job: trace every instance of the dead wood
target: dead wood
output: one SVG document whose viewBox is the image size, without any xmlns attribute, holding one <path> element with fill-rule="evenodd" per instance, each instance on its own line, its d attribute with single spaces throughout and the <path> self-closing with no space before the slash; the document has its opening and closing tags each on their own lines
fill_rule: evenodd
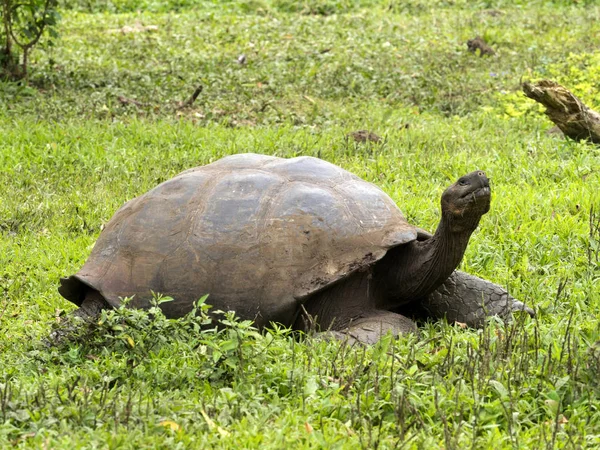
<svg viewBox="0 0 600 450">
<path fill-rule="evenodd" d="M 568 90 L 554 81 L 548 80 L 542 80 L 536 83 L 523 83 L 522 88 L 526 96 L 540 103 L 546 107 L 545 113 L 566 136 L 574 140 L 586 140 L 600 145 L 600 114 L 588 107 L 579 99 Z"/>
<path fill-rule="evenodd" d="M 346 136 L 352 137 L 355 141 L 359 143 L 372 142 L 376 143 L 381 142 L 382 138 L 376 134 L 367 130 L 360 130 L 350 133 Z"/>
<path fill-rule="evenodd" d="M 195 90 L 191 96 L 186 100 L 178 103 L 176 107 L 176 110 L 180 110 L 188 107 L 192 105 L 195 101 L 203 89 L 203 85 L 199 85 Z"/>
<path fill-rule="evenodd" d="M 495 51 L 486 43 L 484 39 L 477 35 L 476 37 L 467 41 L 468 52 L 469 51 L 476 54 L 478 53 L 480 57 L 487 56 L 491 56 L 495 54 Z"/>
</svg>

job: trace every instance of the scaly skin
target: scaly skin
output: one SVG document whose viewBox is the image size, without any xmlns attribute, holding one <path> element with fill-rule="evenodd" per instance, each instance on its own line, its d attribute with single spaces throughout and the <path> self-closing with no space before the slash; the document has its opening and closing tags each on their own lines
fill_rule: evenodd
<svg viewBox="0 0 600 450">
<path fill-rule="evenodd" d="M 524 311 L 534 318 L 536 312 L 511 296 L 504 288 L 491 282 L 460 271 L 455 271 L 440 287 L 423 299 L 420 305 L 426 316 L 437 318 L 445 318 L 450 322 L 460 322 L 472 327 L 481 327 L 488 316 L 499 316 L 503 318 L 508 318 L 512 312 Z"/>
</svg>

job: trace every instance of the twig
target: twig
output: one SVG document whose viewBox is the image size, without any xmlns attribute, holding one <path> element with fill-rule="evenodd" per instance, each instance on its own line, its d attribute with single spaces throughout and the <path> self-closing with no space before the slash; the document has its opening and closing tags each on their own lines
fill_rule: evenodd
<svg viewBox="0 0 600 450">
<path fill-rule="evenodd" d="M 182 102 L 179 102 L 178 107 L 177 105 L 176 110 L 180 110 L 188 107 L 192 105 L 195 101 L 203 89 L 203 85 L 199 85 L 188 99 Z"/>
</svg>

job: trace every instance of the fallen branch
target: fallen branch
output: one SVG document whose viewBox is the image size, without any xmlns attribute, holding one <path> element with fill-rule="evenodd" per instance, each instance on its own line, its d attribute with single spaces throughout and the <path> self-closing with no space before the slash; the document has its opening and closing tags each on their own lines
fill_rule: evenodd
<svg viewBox="0 0 600 450">
<path fill-rule="evenodd" d="M 523 91 L 526 96 L 540 103 L 546 107 L 545 113 L 558 127 L 566 136 L 574 140 L 586 140 L 600 145 L 600 114 L 589 108 L 567 89 L 555 82 L 550 80 L 542 80 L 533 84 L 525 82 L 522 86 Z"/>
<path fill-rule="evenodd" d="M 190 106 L 194 103 L 197 98 L 202 91 L 204 86 L 200 85 L 199 85 L 195 90 L 191 96 L 186 100 L 178 103 L 176 107 L 176 110 L 180 110 Z"/>
</svg>

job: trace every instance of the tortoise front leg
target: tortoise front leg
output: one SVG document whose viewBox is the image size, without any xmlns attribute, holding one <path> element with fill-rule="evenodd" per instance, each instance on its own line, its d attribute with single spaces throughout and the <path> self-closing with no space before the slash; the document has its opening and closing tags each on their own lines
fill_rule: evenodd
<svg viewBox="0 0 600 450">
<path fill-rule="evenodd" d="M 441 318 L 445 317 L 450 322 L 461 322 L 473 327 L 482 327 L 486 317 L 497 316 L 508 318 L 512 312 L 523 311 L 527 312 L 531 317 L 535 317 L 535 312 L 524 304 L 511 296 L 504 288 L 491 282 L 460 271 L 454 271 L 450 277 L 436 290 L 421 301 L 419 307 L 430 317 Z"/>
</svg>

